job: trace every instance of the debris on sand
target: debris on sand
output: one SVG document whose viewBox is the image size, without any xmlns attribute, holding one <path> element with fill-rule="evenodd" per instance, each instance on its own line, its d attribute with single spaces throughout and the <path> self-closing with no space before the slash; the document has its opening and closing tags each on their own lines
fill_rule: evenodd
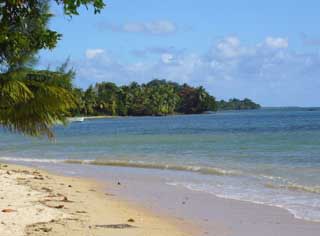
<svg viewBox="0 0 320 236">
<path fill-rule="evenodd" d="M 4 209 L 0 212 L 7 213 L 18 212 L 16 210 L 12 209 L 7 208 L 9 209 Z"/>
</svg>

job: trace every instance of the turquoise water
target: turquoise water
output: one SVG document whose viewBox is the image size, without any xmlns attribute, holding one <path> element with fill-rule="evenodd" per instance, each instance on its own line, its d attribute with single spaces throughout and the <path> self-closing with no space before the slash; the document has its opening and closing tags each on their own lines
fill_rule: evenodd
<svg viewBox="0 0 320 236">
<path fill-rule="evenodd" d="M 89 120 L 82 123 L 73 123 L 66 127 L 60 126 L 56 127 L 56 140 L 51 142 L 45 139 L 29 138 L 3 131 L 0 134 L 0 160 L 35 162 L 71 162 L 75 163 L 137 167 L 141 168 L 170 169 L 174 171 L 185 171 L 187 176 L 183 181 L 171 179 L 169 185 L 181 185 L 191 190 L 207 192 L 222 197 L 249 201 L 282 207 L 288 209 L 298 218 L 320 221 L 320 109 L 287 109 L 265 109 L 254 111 L 221 112 L 203 115 L 156 117 L 139 117 L 93 120 Z"/>
</svg>

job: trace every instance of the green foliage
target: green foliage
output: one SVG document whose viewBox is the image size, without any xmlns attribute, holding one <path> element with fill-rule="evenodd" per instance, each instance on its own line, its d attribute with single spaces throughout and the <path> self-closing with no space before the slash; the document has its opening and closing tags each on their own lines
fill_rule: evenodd
<svg viewBox="0 0 320 236">
<path fill-rule="evenodd" d="M 49 10 L 49 0 L 0 0 L 0 72 L 17 69 L 29 62 L 40 49 L 53 49 L 62 35 L 55 31 L 49 29 L 47 24 L 52 15 Z M 92 5 L 96 14 L 105 6 L 102 0 L 55 0 L 56 3 L 63 6 L 65 14 L 72 16 L 73 15 L 77 15 L 79 7 Z"/>
<path fill-rule="evenodd" d="M 111 115 L 115 115 L 117 114 L 117 110 L 118 94 L 119 90 L 117 86 L 113 83 L 104 82 L 100 84 L 98 85 L 100 86 L 96 86 L 97 94 L 98 112 L 101 113 Z"/>
<path fill-rule="evenodd" d="M 50 137 L 54 136 L 50 129 L 51 125 L 59 121 L 64 121 L 70 110 L 75 105 L 73 95 L 69 91 L 70 81 L 67 80 L 71 78 L 59 72 L 41 71 L 34 71 L 25 69 L 18 71 L 10 72 L 0 75 L 0 90 L 2 93 L 0 97 L 0 117 L 1 125 L 12 131 L 16 131 L 31 135 L 42 135 L 44 134 Z"/>
<path fill-rule="evenodd" d="M 199 88 L 193 88 L 189 86 L 185 83 L 180 90 L 180 94 L 181 100 L 179 106 L 178 111 L 183 113 L 190 114 L 201 113 L 207 111 L 212 111 L 216 110 L 216 105 L 215 98 L 209 95 L 201 85 Z"/>
<path fill-rule="evenodd" d="M 256 109 L 260 109 L 261 107 L 259 104 L 255 103 L 249 99 L 247 98 L 241 100 L 234 98 L 227 101 L 222 100 L 217 103 L 217 106 L 218 110 L 241 110 Z"/>
<path fill-rule="evenodd" d="M 72 115 L 77 116 L 83 115 L 84 116 L 106 115 L 117 116 L 143 116 L 147 115 L 154 116 L 160 116 L 174 114 L 199 114 L 208 111 L 225 110 L 254 109 L 259 109 L 260 105 L 253 102 L 249 99 L 240 100 L 236 99 L 231 99 L 227 102 L 223 100 L 217 102 L 214 97 L 209 94 L 202 86 L 198 87 L 193 87 L 186 84 L 180 85 L 170 81 L 155 79 L 145 84 L 139 84 L 133 81 L 130 85 L 118 86 L 114 83 L 106 82 L 98 83 L 84 91 L 80 89 L 74 89 L 74 95 L 77 100 L 77 108 L 72 111 Z"/>
<path fill-rule="evenodd" d="M 147 115 L 160 116 L 178 113 L 187 114 L 192 114 L 215 110 L 215 99 L 206 92 L 203 87 L 195 88 L 185 85 L 182 86 L 172 82 L 168 82 L 164 80 L 153 80 L 146 84 L 139 85 L 138 83 L 134 82 L 127 86 L 122 86 L 118 87 L 113 83 L 105 82 L 99 83 L 94 86 L 90 86 L 86 91 L 75 90 L 75 96 L 82 102 L 78 102 L 78 108 L 73 113 L 73 115 L 114 115 L 125 116 L 129 115 L 134 116 L 140 116 Z"/>
<path fill-rule="evenodd" d="M 55 0 L 56 3 L 64 6 L 64 10 L 67 15 L 78 15 L 78 9 L 80 6 L 84 6 L 87 8 L 91 5 L 94 9 L 94 13 L 100 13 L 100 12 L 105 6 L 105 4 L 103 0 L 61 0 Z"/>
<path fill-rule="evenodd" d="M 15 1 L 1 1 L 0 8 L 0 14 L 1 18 L 0 23 L 0 72 L 4 72 L 10 70 L 17 70 L 24 66 L 34 59 L 35 54 L 41 49 L 51 49 L 55 47 L 58 40 L 60 39 L 61 35 L 56 32 L 49 30 L 47 26 L 48 21 L 52 15 L 49 12 L 47 1 Z"/>
<path fill-rule="evenodd" d="M 80 103 L 84 103 L 85 98 L 78 98 L 73 95 L 72 80 L 75 74 L 72 70 L 66 71 L 67 63 L 64 64 L 55 71 L 43 70 L 34 70 L 32 67 L 36 61 L 35 56 L 42 49 L 53 49 L 62 35 L 48 28 L 48 22 L 52 16 L 49 10 L 49 0 L 0 0 L 0 124 L 11 131 L 15 131 L 30 135 L 45 135 L 52 137 L 51 126 L 58 122 L 64 123 L 68 115 L 70 110 L 75 112 Z M 82 6 L 88 7 L 93 6 L 94 12 L 98 13 L 104 6 L 103 0 L 53 0 L 59 5 L 63 6 L 65 14 L 70 16 L 78 14 L 78 9 Z M 81 94 L 80 90 L 77 94 Z M 76 111 L 79 113 L 84 111 Z"/>
</svg>

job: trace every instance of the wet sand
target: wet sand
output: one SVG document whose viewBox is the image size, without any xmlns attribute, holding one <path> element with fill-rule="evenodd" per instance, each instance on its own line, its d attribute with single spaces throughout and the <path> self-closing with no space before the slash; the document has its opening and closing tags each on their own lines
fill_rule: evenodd
<svg viewBox="0 0 320 236">
<path fill-rule="evenodd" d="M 320 222 L 314 222 L 297 219 L 288 211 L 282 208 L 269 206 L 236 200 L 220 198 L 208 193 L 189 190 L 181 186 L 173 186 L 165 184 L 173 179 L 186 180 L 188 173 L 162 170 L 142 169 L 119 167 L 91 166 L 92 165 L 52 165 L 48 168 L 59 173 L 88 177 L 96 179 L 108 184 L 108 191 L 117 196 L 136 205 L 140 205 L 149 211 L 154 212 L 163 217 L 173 217 L 181 222 L 196 225 L 199 229 L 197 233 L 191 234 L 197 236 L 261 236 L 318 236 L 320 231 Z M 120 186 L 116 185 L 118 181 L 122 182 Z"/>
<path fill-rule="evenodd" d="M 320 223 L 297 219 L 285 209 L 242 201 L 220 198 L 204 192 L 191 191 L 181 186 L 174 186 L 166 184 L 172 178 L 183 180 L 188 173 L 159 170 L 142 169 L 68 164 L 44 164 L 34 163 L 35 166 L 43 168 L 60 175 L 79 176 L 92 179 L 88 182 L 74 177 L 61 177 L 54 175 L 60 183 L 70 183 L 77 189 L 76 184 L 83 186 L 81 192 L 70 195 L 73 199 L 78 194 L 83 203 L 73 208 L 73 213 L 84 207 L 88 213 L 92 207 L 96 207 L 92 212 L 104 211 L 98 206 L 108 205 L 104 210 L 112 211 L 110 220 L 103 220 L 99 217 L 86 221 L 85 226 L 68 222 L 68 228 L 78 229 L 80 233 L 83 229 L 97 230 L 91 235 L 101 235 L 96 232 L 105 233 L 109 230 L 89 228 L 96 224 L 127 223 L 127 219 L 134 218 L 136 224 L 143 224 L 137 229 L 126 229 L 122 231 L 113 230 L 111 235 L 181 235 L 206 236 L 318 236 L 320 231 Z M 139 221 L 140 214 L 147 215 L 148 223 L 144 220 Z M 63 190 L 65 186 L 60 190 L 65 195 L 74 188 Z M 150 225 L 157 225 L 157 230 L 151 232 Z M 66 226 L 59 226 L 62 231 Z M 115 232 L 124 234 L 113 234 Z M 105 213 L 101 212 L 100 216 Z M 91 217 L 89 213 L 87 217 Z"/>
</svg>

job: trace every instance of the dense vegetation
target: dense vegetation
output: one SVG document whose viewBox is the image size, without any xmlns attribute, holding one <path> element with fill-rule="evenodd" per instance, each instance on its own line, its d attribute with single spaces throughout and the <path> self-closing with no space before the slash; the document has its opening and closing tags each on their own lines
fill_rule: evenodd
<svg viewBox="0 0 320 236">
<path fill-rule="evenodd" d="M 163 80 L 152 80 L 150 83 L 138 85 L 138 83 L 134 82 L 127 86 L 127 85 L 118 87 L 116 84 L 108 82 L 97 83 L 95 86 L 91 86 L 84 91 L 81 89 L 73 89 L 77 100 L 78 107 L 72 111 L 73 115 L 82 115 L 86 116 L 97 115 L 114 115 L 125 116 L 129 115 L 133 116 L 152 115 L 160 116 L 161 115 L 167 115 L 176 113 L 191 114 L 201 113 L 210 110 L 216 110 L 215 98 L 207 93 L 203 87 L 194 88 L 186 84 L 181 85 Z"/>
<path fill-rule="evenodd" d="M 90 86 L 88 89 L 84 90 L 77 88 L 74 89 L 75 96 L 77 99 L 77 108 L 72 110 L 73 116 L 91 116 L 100 115 L 123 116 L 134 116 L 153 115 L 157 116 L 175 114 L 198 114 L 203 112 L 230 109 L 255 109 L 260 107 L 248 99 L 241 100 L 233 99 L 228 102 L 221 101 L 217 103 L 213 96 L 209 95 L 207 91 L 201 86 L 196 88 L 186 84 L 180 85 L 176 83 L 164 80 L 155 79 L 145 84 L 139 84 L 134 82 L 129 85 L 119 86 L 110 82 L 106 82 L 98 83 L 94 86 Z"/>
<path fill-rule="evenodd" d="M 217 103 L 217 109 L 220 110 L 241 110 L 256 109 L 260 109 L 261 107 L 259 104 L 255 103 L 251 100 L 247 98 L 241 100 L 234 98 L 227 101 L 222 100 L 218 102 Z"/>
</svg>

